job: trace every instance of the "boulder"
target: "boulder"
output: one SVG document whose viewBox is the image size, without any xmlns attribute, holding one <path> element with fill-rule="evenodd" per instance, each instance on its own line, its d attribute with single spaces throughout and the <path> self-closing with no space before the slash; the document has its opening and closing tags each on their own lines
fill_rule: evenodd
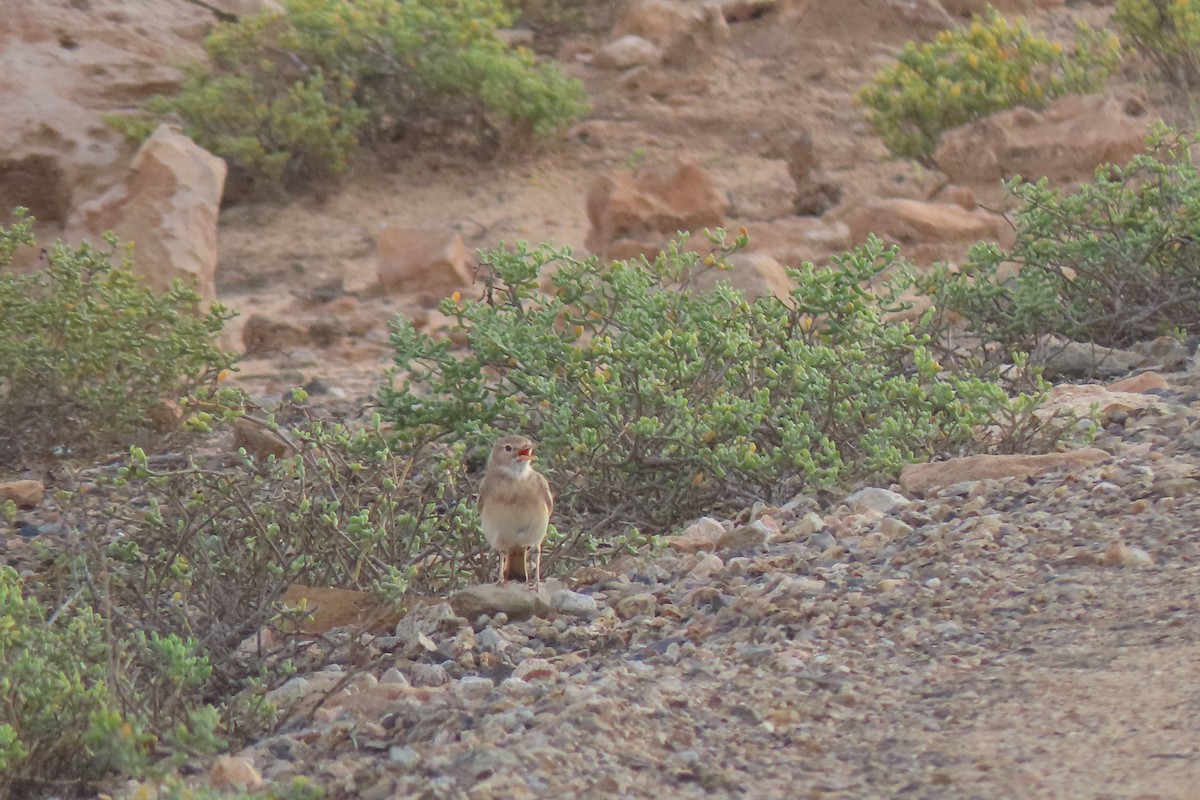
<svg viewBox="0 0 1200 800">
<path fill-rule="evenodd" d="M 1097 166 L 1108 163 L 1122 164 L 1144 149 L 1145 136 L 1156 117 L 1150 113 L 1142 99 L 1131 95 L 1073 95 L 1052 100 L 1043 111 L 1019 108 L 997 113 L 944 133 L 933 160 L 952 182 L 994 192 L 1000 181 L 1018 175 L 1033 182 L 1045 176 L 1055 183 L 1074 185 L 1091 179 Z"/>
<path fill-rule="evenodd" d="M 215 279 L 218 260 L 217 239 L 218 213 L 227 170 L 224 160 L 214 156 L 171 127 L 162 124 L 137 152 L 123 181 L 96 200 L 78 209 L 69 226 L 70 237 L 98 240 L 105 231 L 113 230 L 122 241 L 133 243 L 134 270 L 153 289 L 164 292 L 177 279 L 194 286 L 208 304 L 216 299 Z"/>
<path fill-rule="evenodd" d="M 21 509 L 30 509 L 41 503 L 45 493 L 45 486 L 40 481 L 27 479 L 4 482 L 0 482 L 0 502 L 11 500 Z"/>
<path fill-rule="evenodd" d="M 449 601 L 450 605 L 457 614 L 472 621 L 485 614 L 492 616 L 503 612 L 509 620 L 522 620 L 534 616 L 546 618 L 553 614 L 553 608 L 537 594 L 524 586 L 512 584 L 484 584 L 465 589 L 453 595 Z"/>
<path fill-rule="evenodd" d="M 911 495 L 925 495 L 937 488 L 968 481 L 989 480 L 1013 477 L 1020 478 L 1052 471 L 1066 471 L 1087 467 L 1109 458 L 1109 454 L 1097 448 L 1083 448 L 1074 451 L 1036 455 L 977 455 L 950 459 L 946 461 L 907 465 L 902 469 L 899 482 L 905 493 Z"/>
<path fill-rule="evenodd" d="M 0 104 L 5 122 L 0 127 L 0 207 L 6 224 L 9 209 L 22 204 L 57 236 L 76 206 L 97 198 L 121 180 L 128 167 L 130 148 L 123 136 L 105 125 L 104 114 L 124 111 L 151 96 L 176 90 L 185 76 L 174 64 L 204 58 L 200 44 L 211 25 L 213 14 L 195 5 L 167 0 L 146 0 L 135 11 L 113 2 L 6 3 L 4 21 L 0 28 Z"/>
<path fill-rule="evenodd" d="M 1011 236 L 1011 229 L 1003 216 L 978 209 L 970 211 L 955 203 L 933 202 L 899 198 L 892 198 L 874 201 L 850 210 L 844 220 L 849 228 L 851 242 L 860 243 L 872 232 L 885 241 L 900 244 L 972 244 L 980 240 L 1001 241 Z"/>
<path fill-rule="evenodd" d="M 752 302 L 763 297 L 772 296 L 786 300 L 794 286 L 784 266 L 774 258 L 764 253 L 740 251 L 729 257 L 728 261 L 732 269 L 726 270 L 711 268 L 699 272 L 690 284 L 696 288 L 708 291 L 718 284 L 726 284 L 744 293 L 747 300 Z"/>
<path fill-rule="evenodd" d="M 435 304 L 454 291 L 470 285 L 473 279 L 474 259 L 459 233 L 452 228 L 434 227 L 420 227 L 396 224 L 387 224 L 381 228 L 376 239 L 376 261 L 379 287 L 385 292 L 404 294 L 425 303 Z"/>
<path fill-rule="evenodd" d="M 710 175 L 692 160 L 680 159 L 668 168 L 640 174 L 624 169 L 613 170 L 597 177 L 587 194 L 587 213 L 592 226 L 585 245 L 594 253 L 615 258 L 623 258 L 644 254 L 652 256 L 677 232 L 716 227 L 724 223 L 728 200 L 717 191 Z"/>
<path fill-rule="evenodd" d="M 604 45 L 597 51 L 594 60 L 596 66 L 609 69 L 626 69 L 657 64 L 662 60 L 662 52 L 655 44 L 641 37 L 633 35 L 626 35 Z"/>
<path fill-rule="evenodd" d="M 627 6 L 611 32 L 616 39 L 633 36 L 653 44 L 667 63 L 677 65 L 692 63 L 717 49 L 727 46 L 730 40 L 730 32 L 723 12 L 718 5 L 690 3 L 679 0 L 635 0 Z"/>
</svg>

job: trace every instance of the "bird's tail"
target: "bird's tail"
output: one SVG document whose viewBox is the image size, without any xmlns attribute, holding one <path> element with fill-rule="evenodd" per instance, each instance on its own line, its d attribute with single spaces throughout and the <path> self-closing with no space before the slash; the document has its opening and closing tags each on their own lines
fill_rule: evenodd
<svg viewBox="0 0 1200 800">
<path fill-rule="evenodd" d="M 528 578 L 527 547 L 514 547 L 509 549 L 507 563 L 508 568 L 504 580 L 510 580 L 527 582 Z"/>
</svg>

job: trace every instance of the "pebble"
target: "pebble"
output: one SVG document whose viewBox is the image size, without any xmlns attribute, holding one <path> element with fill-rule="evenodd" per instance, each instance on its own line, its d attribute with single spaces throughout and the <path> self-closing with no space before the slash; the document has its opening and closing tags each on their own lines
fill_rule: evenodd
<svg viewBox="0 0 1200 800">
<path fill-rule="evenodd" d="M 594 596 L 563 589 L 555 592 L 551 595 L 550 606 L 560 613 L 580 617 L 588 617 L 595 614 L 599 608 Z"/>
</svg>

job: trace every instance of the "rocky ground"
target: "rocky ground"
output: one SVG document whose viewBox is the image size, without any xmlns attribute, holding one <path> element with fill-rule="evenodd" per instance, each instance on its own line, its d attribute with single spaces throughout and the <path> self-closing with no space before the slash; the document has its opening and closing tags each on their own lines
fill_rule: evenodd
<svg viewBox="0 0 1200 800">
<path fill-rule="evenodd" d="M 333 797 L 635 797 L 1192 798 L 1200 781 L 1197 589 L 1200 584 L 1200 373 L 1193 369 L 1142 385 L 1142 394 L 1107 399 L 1092 455 L 1047 463 L 951 463 L 952 479 L 908 477 L 827 509 L 800 499 L 791 507 L 749 509 L 735 520 L 702 520 L 654 552 L 552 581 L 538 594 L 483 590 L 429 606 L 370 641 L 364 662 L 301 675 L 275 696 L 294 716 L 278 733 L 214 764 L 196 762 L 185 769 L 192 782 L 241 787 L 306 775 Z M 962 154 L 994 153 L 1012 132 L 1033 128 L 1035 141 L 1010 142 L 1006 157 L 1032 152 L 1067 183 L 1092 169 L 1068 155 L 1115 151 L 1108 133 L 1136 143 L 1150 118 L 1186 112 L 1133 70 L 1117 77 L 1109 98 L 967 131 L 937 170 L 889 160 L 852 100 L 854 92 L 906 39 L 927 37 L 975 3 L 899 0 L 727 3 L 728 31 L 679 51 L 661 63 L 605 66 L 606 30 L 563 43 L 558 58 L 590 90 L 594 112 L 547 154 L 506 156 L 493 163 L 433 154 L 367 162 L 324 197 L 232 205 L 220 210 L 215 291 L 240 311 L 228 344 L 249 351 L 237 380 L 265 404 L 293 385 L 308 385 L 317 403 L 356 402 L 375 389 L 389 357 L 385 322 L 398 311 L 434 331 L 442 321 L 428 299 L 378 289 L 381 225 L 452 231 L 467 250 L 522 238 L 586 247 L 595 227 L 584 200 L 600 175 L 683 156 L 703 169 L 720 199 L 720 222 L 750 228 L 752 249 L 785 264 L 842 252 L 870 229 L 898 242 L 918 261 L 958 257 L 977 238 L 1003 235 L 1002 219 L 978 205 L 1000 206 L 995 175 L 954 173 Z M 62 172 L 83 201 L 112 185 L 112 164 L 57 169 L 57 148 L 111 161 L 121 145 L 97 129 L 94 114 L 178 81 L 166 53 L 191 52 L 211 20 L 202 8 L 181 2 L 133 27 L 121 2 L 92 0 L 46 23 L 30 3 L 0 37 L 0 60 L 29 85 L 0 81 L 7 109 L 41 109 L 46 91 L 61 88 L 86 137 L 56 129 L 19 160 L 43 187 Z M 1007 1 L 997 4 L 1061 38 L 1078 17 L 1103 25 L 1110 4 Z M 0 543 L 0 557 L 21 567 L 62 530 L 56 520 L 34 509 Z M 68 193 L 50 192 L 37 208 L 52 235 L 78 226 Z M 104 93 L 78 82 L 75 67 L 107 78 Z M 115 65 L 90 45 L 101 39 L 127 55 Z M 0 134 L 0 155 L 22 133 L 16 124 Z M 804 194 L 825 208 L 795 213 Z"/>
<path fill-rule="evenodd" d="M 1192 798 L 1200 775 L 1200 690 L 1195 679 L 1200 649 L 1200 390 L 1200 374 L 1182 373 L 1138 399 L 1110 404 L 1105 423 L 1084 459 L 1048 461 L 1038 473 L 999 458 L 953 462 L 909 470 L 897 486 L 863 490 L 820 512 L 808 500 L 746 511 L 737 521 L 701 520 L 653 552 L 549 582 L 536 597 L 526 589 L 482 587 L 421 608 L 367 647 L 366 668 L 331 667 L 295 678 L 274 696 L 297 714 L 281 731 L 218 763 L 208 778 L 217 784 L 309 778 L 335 798 L 505 797 Z"/>
</svg>

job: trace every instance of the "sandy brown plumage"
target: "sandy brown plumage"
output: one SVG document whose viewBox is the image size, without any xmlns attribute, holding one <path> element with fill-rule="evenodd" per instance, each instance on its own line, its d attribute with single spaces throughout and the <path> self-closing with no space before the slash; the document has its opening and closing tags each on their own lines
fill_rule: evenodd
<svg viewBox="0 0 1200 800">
<path fill-rule="evenodd" d="M 484 479 L 480 486 L 478 505 L 483 533 L 490 546 L 500 553 L 499 581 L 528 580 L 528 551 L 534 547 L 535 585 L 540 584 L 541 544 L 545 537 L 553 506 L 553 497 L 546 479 L 532 467 L 534 443 L 526 437 L 511 435 L 498 440 L 491 451 Z"/>
</svg>

